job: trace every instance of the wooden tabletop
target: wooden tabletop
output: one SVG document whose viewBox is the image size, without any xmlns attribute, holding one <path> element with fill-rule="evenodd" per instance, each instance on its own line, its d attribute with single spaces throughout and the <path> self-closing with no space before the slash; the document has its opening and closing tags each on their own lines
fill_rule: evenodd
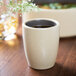
<svg viewBox="0 0 76 76">
<path fill-rule="evenodd" d="M 17 38 L 17 39 L 10 41 L 6 41 L 6 42 L 4 41 L 0 43 L 0 76 L 76 76 L 76 37 L 68 38 L 60 39 L 59 49 L 57 58 L 56 63 L 54 67 L 50 69 L 42 71 L 36 70 L 33 69 L 28 67 L 25 56 L 23 46 L 22 38 L 20 37 Z"/>
</svg>

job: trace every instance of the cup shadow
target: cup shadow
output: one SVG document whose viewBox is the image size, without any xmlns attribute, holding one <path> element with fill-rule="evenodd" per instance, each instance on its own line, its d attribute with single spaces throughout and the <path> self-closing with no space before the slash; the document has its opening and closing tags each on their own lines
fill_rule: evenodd
<svg viewBox="0 0 76 76">
<path fill-rule="evenodd" d="M 70 69 L 66 67 L 64 67 L 61 65 L 57 63 L 56 62 L 55 66 L 47 70 L 37 70 L 27 67 L 27 69 L 25 73 L 25 76 L 76 76 L 76 70 Z"/>
</svg>

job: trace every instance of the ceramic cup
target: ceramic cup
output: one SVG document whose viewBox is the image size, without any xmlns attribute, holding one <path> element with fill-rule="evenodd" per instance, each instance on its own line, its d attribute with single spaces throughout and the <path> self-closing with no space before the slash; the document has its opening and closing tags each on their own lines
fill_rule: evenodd
<svg viewBox="0 0 76 76">
<path fill-rule="evenodd" d="M 45 18 L 41 19 L 43 18 L 41 18 L 37 19 L 29 20 L 24 23 L 23 24 L 22 29 L 23 27 L 23 40 L 25 52 L 25 55 L 29 66 L 35 69 L 41 69 L 39 70 L 48 69 L 54 66 L 55 63 L 58 50 L 59 40 L 59 22 L 55 20 Z M 49 27 L 39 28 L 33 27 L 36 26 L 41 26 L 39 25 L 45 26 L 49 25 Z"/>
</svg>

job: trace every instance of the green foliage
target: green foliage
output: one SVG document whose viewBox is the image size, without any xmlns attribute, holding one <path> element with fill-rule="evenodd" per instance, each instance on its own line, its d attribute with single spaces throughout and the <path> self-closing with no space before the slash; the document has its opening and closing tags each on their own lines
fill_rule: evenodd
<svg viewBox="0 0 76 76">
<path fill-rule="evenodd" d="M 29 11 L 36 11 L 40 8 L 36 7 L 38 6 L 31 2 L 34 0 L 30 1 L 32 0 L 24 0 L 15 2 L 12 0 L 10 0 L 8 4 L 7 6 L 6 4 L 6 6 L 8 10 L 8 12 L 17 12 L 21 13 Z M 0 6 L 1 5 L 4 3 L 0 2 Z"/>
<path fill-rule="evenodd" d="M 0 0 L 0 6 L 4 5 L 3 4 L 2 0 Z"/>
<path fill-rule="evenodd" d="M 52 9 L 65 9 L 72 8 L 76 8 L 76 4 L 67 4 L 55 3 L 51 3 L 50 4 L 46 4 L 42 5 L 45 6 L 45 5 L 51 8 Z"/>
<path fill-rule="evenodd" d="M 36 5 L 29 1 L 23 1 L 25 0 L 19 1 L 16 3 L 15 3 L 11 0 L 8 6 L 9 10 L 13 12 L 24 12 L 31 11 L 39 9 L 38 8 Z"/>
</svg>

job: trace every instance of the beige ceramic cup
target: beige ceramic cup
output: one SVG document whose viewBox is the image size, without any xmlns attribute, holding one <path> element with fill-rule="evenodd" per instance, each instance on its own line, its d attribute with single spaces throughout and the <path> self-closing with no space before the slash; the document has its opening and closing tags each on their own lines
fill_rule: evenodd
<svg viewBox="0 0 76 76">
<path fill-rule="evenodd" d="M 41 18 L 37 19 L 29 20 L 24 23 L 23 24 L 22 29 L 23 27 L 23 40 L 25 52 L 26 58 L 29 66 L 35 69 L 41 69 L 39 70 L 48 69 L 54 66 L 55 63 L 58 50 L 59 40 L 59 23 L 55 20 L 45 18 L 41 19 L 43 18 Z M 43 26 L 47 25 L 50 25 L 50 27 L 39 28 L 35 28 L 33 27 L 34 25 L 38 26 L 41 25 L 45 25 Z"/>
</svg>

